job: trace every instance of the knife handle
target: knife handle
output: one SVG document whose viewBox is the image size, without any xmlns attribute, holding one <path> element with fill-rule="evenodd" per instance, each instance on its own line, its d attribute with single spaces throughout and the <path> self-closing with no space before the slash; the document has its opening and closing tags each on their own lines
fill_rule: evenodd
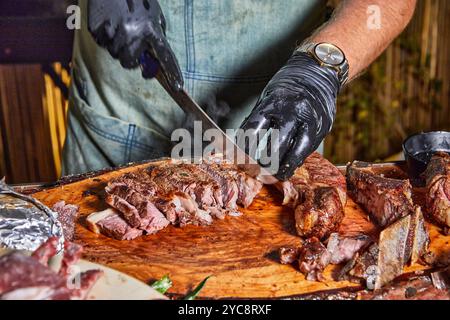
<svg viewBox="0 0 450 320">
<path fill-rule="evenodd" d="M 144 51 L 141 55 L 139 60 L 141 69 L 142 70 L 142 74 L 144 78 L 149 79 L 156 77 L 158 73 L 160 66 L 159 67 L 159 62 L 154 58 L 152 56 L 148 51 Z"/>
</svg>

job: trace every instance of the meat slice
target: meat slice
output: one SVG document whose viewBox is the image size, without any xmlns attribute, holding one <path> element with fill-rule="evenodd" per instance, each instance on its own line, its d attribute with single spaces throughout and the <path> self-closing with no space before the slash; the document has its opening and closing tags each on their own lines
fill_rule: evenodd
<svg viewBox="0 0 450 320">
<path fill-rule="evenodd" d="M 119 212 L 110 208 L 103 211 L 90 214 L 86 220 L 88 228 L 93 232 L 99 234 L 103 234 L 114 239 L 121 240 L 131 240 L 137 238 L 143 234 L 143 230 L 137 229 L 132 227 L 124 220 Z"/>
<path fill-rule="evenodd" d="M 327 246 L 327 250 L 331 253 L 330 264 L 338 264 L 343 263 L 349 261 L 362 249 L 369 245 L 372 241 L 371 237 L 363 234 L 349 237 L 340 235 L 338 233 L 334 233 L 329 236 Z"/>
<path fill-rule="evenodd" d="M 331 256 L 325 246 L 320 242 L 318 238 L 313 237 L 306 240 L 304 244 L 300 249 L 298 261 L 300 271 L 306 275 L 306 279 L 310 281 L 323 281 L 325 280 L 322 274 L 323 271 L 329 263 Z"/>
<path fill-rule="evenodd" d="M 153 203 L 151 198 L 135 190 L 124 183 L 119 183 L 115 182 L 108 185 L 106 189 L 107 194 L 106 201 L 108 204 L 122 212 L 125 219 L 132 227 L 138 228 L 144 230 L 149 234 L 154 233 L 166 227 L 169 223 L 169 222 Z"/>
<path fill-rule="evenodd" d="M 205 160 L 200 164 L 200 168 L 209 174 L 212 178 L 218 182 L 222 189 L 222 193 L 224 196 L 224 207 L 233 209 L 236 208 L 236 203 L 242 205 L 245 209 L 252 203 L 254 198 L 258 194 L 262 187 L 262 183 L 259 181 L 249 176 L 243 172 L 235 165 L 221 159 L 210 158 Z"/>
<path fill-rule="evenodd" d="M 75 220 L 78 214 L 79 208 L 78 206 L 64 203 L 66 201 L 58 201 L 52 208 L 52 210 L 58 213 L 58 219 L 62 225 L 63 231 L 64 239 L 71 241 L 74 239 L 75 229 Z"/>
<path fill-rule="evenodd" d="M 64 245 L 65 249 L 63 257 L 62 266 L 59 272 L 55 272 L 47 265 L 49 258 L 55 254 L 58 243 L 58 238 L 50 238 L 47 242 L 42 245 L 30 256 L 27 256 L 19 252 L 14 252 L 0 257 L 0 300 L 57 300 L 84 299 L 97 280 L 104 273 L 99 270 L 90 270 L 79 275 L 79 282 L 72 283 L 68 273 L 69 267 L 76 263 L 79 259 L 81 254 L 82 248 L 75 244 L 66 241 Z"/>
<path fill-rule="evenodd" d="M 430 217 L 448 230 L 450 229 L 450 155 L 444 152 L 437 152 L 432 157 L 424 174 L 426 182 L 427 193 L 426 196 L 426 202 L 427 212 Z"/>
<path fill-rule="evenodd" d="M 346 202 L 346 185 L 345 178 L 336 167 L 317 153 L 313 153 L 305 161 L 303 165 L 296 170 L 293 177 L 288 181 L 277 184 L 277 188 L 281 190 L 284 194 L 283 204 L 288 205 L 295 208 L 295 212 L 296 228 L 299 235 L 303 237 L 309 237 L 313 236 L 320 239 L 324 239 L 337 230 L 344 216 L 344 210 Z"/>
<path fill-rule="evenodd" d="M 32 253 L 32 257 L 43 265 L 47 265 L 50 258 L 54 256 L 56 254 L 57 250 L 58 242 L 58 238 L 54 237 L 52 237 L 42 244 Z"/>
<path fill-rule="evenodd" d="M 412 188 L 409 180 L 396 179 L 383 176 L 377 173 L 372 165 L 368 163 L 359 161 L 355 161 L 347 166 L 347 183 L 349 191 L 357 203 L 363 206 L 377 224 L 382 227 L 387 226 L 401 218 L 414 212 L 414 205 L 411 198 Z"/>
</svg>

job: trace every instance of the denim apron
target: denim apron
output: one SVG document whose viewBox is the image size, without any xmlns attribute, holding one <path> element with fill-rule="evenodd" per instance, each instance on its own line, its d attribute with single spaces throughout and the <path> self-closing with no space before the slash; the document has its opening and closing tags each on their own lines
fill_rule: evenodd
<svg viewBox="0 0 450 320">
<path fill-rule="evenodd" d="M 167 37 L 179 61 L 185 81 L 185 88 L 193 97 L 224 129 L 236 129 L 252 109 L 262 90 L 271 77 L 286 62 L 296 45 L 324 21 L 326 0 L 159 0 L 167 21 Z M 129 162 L 168 156 L 172 145 L 170 139 L 173 130 L 187 126 L 186 115 L 171 99 L 156 80 L 144 80 L 139 70 L 126 70 L 103 49 L 97 45 L 87 29 L 86 13 L 87 0 L 79 0 L 82 14 L 82 25 L 75 35 L 72 65 L 72 81 L 70 89 L 67 135 L 63 153 L 63 174 L 74 174 L 124 164 Z"/>
</svg>

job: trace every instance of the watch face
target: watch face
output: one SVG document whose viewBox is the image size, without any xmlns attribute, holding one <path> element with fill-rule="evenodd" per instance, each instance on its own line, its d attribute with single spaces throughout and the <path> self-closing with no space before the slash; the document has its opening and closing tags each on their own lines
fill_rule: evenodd
<svg viewBox="0 0 450 320">
<path fill-rule="evenodd" d="M 339 65 L 343 62 L 345 58 L 343 53 L 340 49 L 335 46 L 331 44 L 326 43 L 322 43 L 317 45 L 314 50 L 317 57 L 322 61 L 327 64 L 335 66 Z"/>
</svg>

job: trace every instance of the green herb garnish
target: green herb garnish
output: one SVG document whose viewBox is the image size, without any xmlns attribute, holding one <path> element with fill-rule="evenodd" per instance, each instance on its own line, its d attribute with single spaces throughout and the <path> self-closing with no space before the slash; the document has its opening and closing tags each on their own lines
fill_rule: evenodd
<svg viewBox="0 0 450 320">
<path fill-rule="evenodd" d="M 205 278 L 192 292 L 185 296 L 183 300 L 195 300 L 197 296 L 200 292 L 206 283 L 207 281 L 211 276 L 209 276 Z"/>
<path fill-rule="evenodd" d="M 164 275 L 161 279 L 151 284 L 151 287 L 162 294 L 164 294 L 171 288 L 173 284 L 171 280 L 168 275 Z"/>
</svg>

